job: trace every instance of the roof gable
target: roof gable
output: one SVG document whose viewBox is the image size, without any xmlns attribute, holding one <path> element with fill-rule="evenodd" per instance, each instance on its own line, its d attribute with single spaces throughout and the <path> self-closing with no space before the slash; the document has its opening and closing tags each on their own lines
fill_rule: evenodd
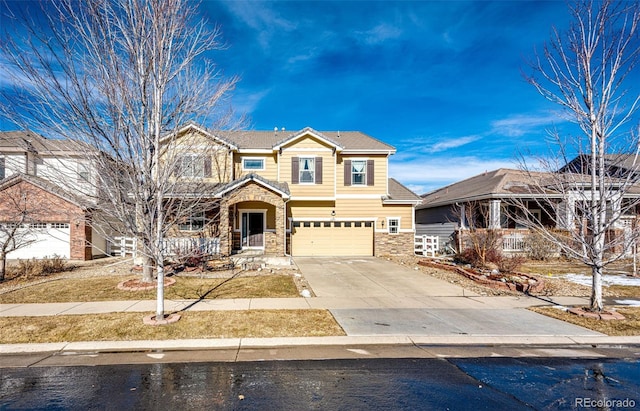
<svg viewBox="0 0 640 411">
<path fill-rule="evenodd" d="M 207 139 L 215 141 L 219 143 L 232 149 L 237 149 L 237 146 L 233 143 L 226 139 L 193 122 L 189 122 L 180 128 L 174 133 L 170 133 L 162 137 L 162 143 L 179 140 L 189 135 L 195 134 L 203 136 Z"/>
<path fill-rule="evenodd" d="M 52 195 L 60 198 L 65 201 L 82 209 L 86 209 L 90 206 L 72 194 L 67 192 L 57 185 L 47 180 L 34 176 L 20 173 L 16 173 L 5 179 L 0 181 L 0 192 L 19 183 L 24 182 L 34 186 Z"/>
<path fill-rule="evenodd" d="M 273 145 L 273 149 L 276 150 L 283 148 L 286 146 L 292 145 L 296 142 L 308 137 L 310 137 L 321 142 L 323 144 L 333 148 L 337 151 L 341 151 L 343 148 L 341 145 L 319 132 L 307 126 L 306 128 L 283 139 Z"/>
</svg>

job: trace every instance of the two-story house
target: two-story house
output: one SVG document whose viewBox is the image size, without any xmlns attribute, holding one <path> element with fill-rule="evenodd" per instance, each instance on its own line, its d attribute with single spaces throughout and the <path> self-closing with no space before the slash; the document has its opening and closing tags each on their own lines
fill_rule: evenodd
<svg viewBox="0 0 640 411">
<path fill-rule="evenodd" d="M 12 131 L 0 133 L 0 198 L 0 225 L 8 225 L 15 224 L 18 215 L 23 214 L 20 230 L 28 231 L 30 238 L 30 244 L 8 254 L 8 258 L 40 258 L 56 255 L 66 258 L 86 260 L 98 255 L 105 255 L 107 242 L 91 224 L 91 216 L 93 208 L 96 186 L 92 181 L 94 171 L 87 154 L 66 140 L 50 140 L 30 131 Z M 6 234 L 7 230 L 0 230 L 0 235 Z"/>
<path fill-rule="evenodd" d="M 203 211 L 178 224 L 179 235 L 196 235 L 212 224 L 220 237 L 221 254 L 229 254 L 248 249 L 259 250 L 271 255 L 318 256 L 403 254 L 411 253 L 415 228 L 414 209 L 421 199 L 397 181 L 388 177 L 388 159 L 396 151 L 393 147 L 360 132 L 321 132 L 308 128 L 298 131 L 211 131 L 189 123 L 172 140 L 172 144 L 180 144 L 180 138 L 197 148 L 193 153 L 183 153 L 181 172 L 191 180 L 198 176 L 211 184 L 210 196 L 217 201 L 215 216 L 211 218 Z"/>
</svg>

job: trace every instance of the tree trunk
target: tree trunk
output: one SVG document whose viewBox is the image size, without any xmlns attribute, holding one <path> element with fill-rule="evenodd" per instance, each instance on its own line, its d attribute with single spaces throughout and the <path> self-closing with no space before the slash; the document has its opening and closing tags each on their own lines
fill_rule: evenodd
<svg viewBox="0 0 640 411">
<path fill-rule="evenodd" d="M 143 266 L 142 281 L 145 282 L 149 282 L 147 283 L 153 282 L 153 260 L 151 257 L 145 256 L 143 262 L 144 260 Z"/>
<path fill-rule="evenodd" d="M 602 274 L 603 268 L 599 266 L 592 266 L 592 289 L 590 301 L 590 310 L 595 312 L 599 312 L 603 310 L 602 285 Z"/>
<path fill-rule="evenodd" d="M 5 278 L 6 266 L 6 262 L 5 253 L 3 252 L 1 253 L 0 254 L 0 282 L 3 282 Z"/>
</svg>

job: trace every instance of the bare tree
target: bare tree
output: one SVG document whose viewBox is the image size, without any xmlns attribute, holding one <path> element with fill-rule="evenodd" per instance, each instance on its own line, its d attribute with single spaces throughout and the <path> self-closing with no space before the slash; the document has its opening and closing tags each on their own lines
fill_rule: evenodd
<svg viewBox="0 0 640 411">
<path fill-rule="evenodd" d="M 29 214 L 29 209 L 26 203 L 26 199 L 9 195 L 4 192 L 0 192 L 0 201 L 3 205 L 3 221 L 0 222 L 0 282 L 4 281 L 6 270 L 6 260 L 8 254 L 33 244 L 37 240 L 33 231 L 24 229 L 30 219 Z"/>
<path fill-rule="evenodd" d="M 458 231 L 460 247 L 459 252 L 472 260 L 481 267 L 485 268 L 489 262 L 496 262 L 499 258 L 501 253 L 503 236 L 499 227 L 489 227 L 489 206 L 487 202 L 477 201 L 471 201 L 460 205 L 455 205 L 452 210 L 453 214 L 458 216 L 460 223 L 460 228 Z"/>
<path fill-rule="evenodd" d="M 637 230 L 625 229 L 623 225 L 625 215 L 636 214 L 639 170 L 638 119 L 637 113 L 640 100 L 636 70 L 640 55 L 639 40 L 640 2 L 579 0 L 569 6 L 572 23 L 566 32 L 554 29 L 552 37 L 532 64 L 533 75 L 525 77 L 545 98 L 561 106 L 570 120 L 578 125 L 581 133 L 574 137 L 561 136 L 556 130 L 551 132 L 557 151 L 556 155 L 541 160 L 538 169 L 549 173 L 544 176 L 530 179 L 543 210 L 554 210 L 555 227 L 542 225 L 525 205 L 521 203 L 521 222 L 555 243 L 569 257 L 579 260 L 591 268 L 593 278 L 590 309 L 597 312 L 603 310 L 602 291 L 602 275 L 604 267 L 622 257 L 638 236 Z M 571 153 L 577 153 L 577 159 L 569 163 Z M 523 161 L 523 167 L 528 170 L 533 169 Z M 619 233 L 626 230 L 626 237 Z"/>
<path fill-rule="evenodd" d="M 100 211 L 94 218 L 94 228 L 110 227 L 104 235 L 129 235 L 139 238 L 139 252 L 145 257 L 143 280 L 152 281 L 152 268 L 156 265 L 158 288 L 156 318 L 164 317 L 163 264 L 166 256 L 165 237 L 172 224 L 189 218 L 194 213 L 215 207 L 206 203 L 210 180 L 206 178 L 207 161 L 220 147 L 213 142 L 206 140 L 206 134 L 196 133 L 203 138 L 182 138 L 180 128 L 191 121 L 217 129 L 229 128 L 232 116 L 224 99 L 235 86 L 236 78 L 224 79 L 209 59 L 211 53 L 222 48 L 218 28 L 199 18 L 196 7 L 190 0 L 59 0 L 52 3 L 45 3 L 47 26 L 43 31 L 36 21 L 26 25 L 27 36 L 17 39 L 14 34 L 22 31 L 14 30 L 3 36 L 1 49 L 8 64 L 2 70 L 10 75 L 16 86 L 12 93 L 4 95 L 5 114 L 18 124 L 51 137 L 67 138 L 86 148 L 94 171 L 84 194 L 94 199 Z"/>
</svg>

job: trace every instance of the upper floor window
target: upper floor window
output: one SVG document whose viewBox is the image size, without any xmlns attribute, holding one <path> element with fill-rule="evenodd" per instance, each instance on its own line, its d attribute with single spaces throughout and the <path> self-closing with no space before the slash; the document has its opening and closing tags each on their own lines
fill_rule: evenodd
<svg viewBox="0 0 640 411">
<path fill-rule="evenodd" d="M 346 159 L 344 162 L 344 186 L 350 186 L 357 185 L 364 186 L 374 186 L 374 160 L 371 159 L 367 160 L 358 160 Z"/>
<path fill-rule="evenodd" d="M 309 184 L 323 184 L 323 161 L 322 157 L 291 157 L 291 180 L 292 184 L 298 184 L 302 183 Z"/>
<path fill-rule="evenodd" d="M 315 159 L 311 158 L 301 157 L 299 161 L 300 162 L 299 175 L 299 183 L 315 183 Z"/>
<path fill-rule="evenodd" d="M 204 157 L 194 154 L 188 154 L 180 157 L 178 166 L 180 171 L 179 175 L 183 177 L 205 177 L 205 164 Z"/>
<path fill-rule="evenodd" d="M 77 169 L 78 182 L 81 183 L 85 183 L 89 182 L 90 176 L 89 167 L 85 164 L 79 163 Z"/>
<path fill-rule="evenodd" d="M 351 165 L 351 181 L 352 185 L 366 185 L 366 164 L 367 164 L 366 160 L 352 160 Z"/>
<path fill-rule="evenodd" d="M 265 164 L 264 159 L 260 158 L 243 158 L 242 162 L 242 166 L 243 170 L 264 170 L 265 168 Z"/>
<path fill-rule="evenodd" d="M 4 157 L 0 157 L 0 180 L 4 179 L 5 177 L 5 159 Z"/>
</svg>

